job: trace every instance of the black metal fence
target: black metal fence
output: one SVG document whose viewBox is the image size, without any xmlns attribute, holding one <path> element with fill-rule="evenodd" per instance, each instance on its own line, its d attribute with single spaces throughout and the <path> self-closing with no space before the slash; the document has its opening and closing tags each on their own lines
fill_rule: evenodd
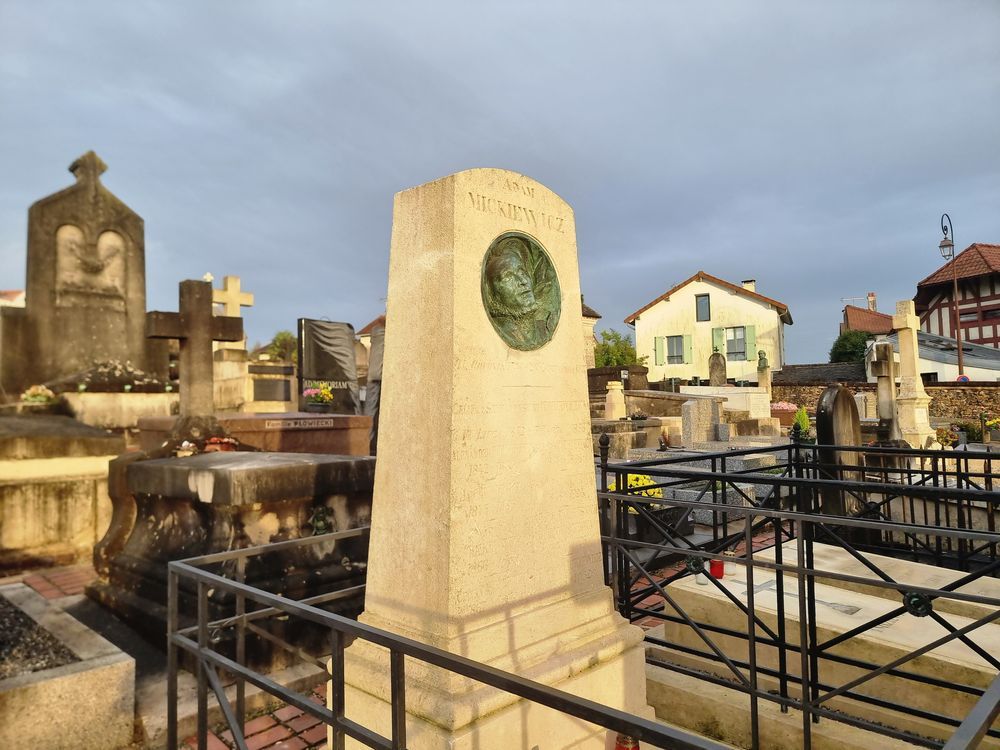
<svg viewBox="0 0 1000 750">
<path fill-rule="evenodd" d="M 647 632 L 648 662 L 657 666 L 747 694 L 752 748 L 761 748 L 760 701 L 774 702 L 784 711 L 800 710 L 804 747 L 811 747 L 813 726 L 822 719 L 837 721 L 925 747 L 973 747 L 981 736 L 1000 737 L 990 726 L 1000 710 L 1000 662 L 988 643 L 977 642 L 984 625 L 1000 620 L 1000 588 L 981 583 L 996 578 L 1000 494 L 993 492 L 995 454 L 849 446 L 789 445 L 616 464 L 607 460 L 607 441 L 603 441 L 598 464 L 602 529 L 606 550 L 606 573 L 621 613 L 633 621 L 665 627 Z M 891 602 L 876 615 L 835 631 L 825 627 L 816 607 L 860 608 L 823 600 L 816 589 L 831 583 Z M 902 653 L 888 649 L 883 663 L 871 658 L 872 650 L 851 647 L 909 618 L 926 618 L 928 638 Z M 976 680 L 941 679 L 919 664 L 926 655 L 956 642 L 980 668 Z M 898 567 L 886 571 L 890 557 L 955 571 L 944 584 L 903 580 Z M 959 713 L 914 698 L 921 692 L 958 695 Z M 692 593 L 692 577 L 716 598 L 720 618 L 705 617 L 704 598 Z M 847 572 L 817 562 L 817 553 L 830 549 L 849 563 Z M 761 590 L 775 597 L 770 609 L 756 606 Z M 724 580 L 735 568 L 744 591 Z M 880 680 L 893 682 L 891 691 L 872 688 Z"/>
<path fill-rule="evenodd" d="M 244 734 L 245 694 L 247 683 L 325 723 L 332 731 L 332 750 L 343 750 L 347 736 L 379 750 L 403 750 L 407 747 L 405 676 L 407 659 L 418 660 L 618 733 L 670 750 L 722 750 L 723 746 L 713 740 L 615 709 L 321 609 L 320 605 L 357 592 L 353 589 L 297 601 L 244 584 L 241 577 L 249 558 L 366 534 L 366 528 L 197 557 L 168 564 L 168 749 L 178 748 L 178 679 L 180 651 L 193 658 L 197 680 L 197 742 L 199 750 L 207 749 L 209 690 L 214 694 L 237 748 L 247 750 Z M 345 648 L 358 637 L 389 650 L 391 697 L 391 736 L 385 736 L 352 720 L 345 712 Z M 250 635 L 261 637 L 322 669 L 328 683 L 329 707 L 318 705 L 308 696 L 284 686 L 247 665 L 247 640 Z M 285 642 L 262 627 L 270 618 L 296 618 L 326 630 L 328 647 L 318 654 L 304 654 L 296 644 Z M 181 586 L 195 588 L 198 605 L 197 624 L 179 627 L 178 593 Z M 233 616 L 213 619 L 209 616 L 209 597 L 233 602 Z M 231 702 L 223 686 L 223 674 L 235 679 L 235 696 Z M 225 655 L 221 646 L 235 638 L 235 657 Z M 228 577 L 222 572 L 236 568 L 234 576 Z"/>
<path fill-rule="evenodd" d="M 761 748 L 761 702 L 800 712 L 803 747 L 810 748 L 816 723 L 833 720 L 925 747 L 973 747 L 985 736 L 1000 738 L 992 726 L 1000 709 L 1000 662 L 988 643 L 978 641 L 985 626 L 1000 620 L 1000 598 L 981 584 L 998 573 L 996 517 L 1000 494 L 993 492 L 992 456 L 862 447 L 792 445 L 620 464 L 599 458 L 599 498 L 607 577 L 622 615 L 647 627 L 648 663 L 746 695 L 752 748 Z M 250 558 L 362 536 L 368 529 L 355 530 L 171 562 L 168 573 L 168 747 L 178 747 L 177 697 L 180 655 L 186 655 L 197 676 L 198 748 L 207 748 L 209 692 L 214 693 L 237 748 L 243 748 L 247 683 L 329 725 L 336 750 L 350 737 L 368 747 L 398 750 L 406 747 L 406 665 L 415 659 L 661 748 L 720 748 L 714 740 L 628 714 L 367 625 L 323 609 L 358 593 L 361 586 L 297 601 L 247 585 L 243 576 Z M 357 637 L 389 650 L 392 719 L 387 736 L 352 720 L 345 710 L 344 649 Z M 247 664 L 248 642 L 266 643 L 316 667 L 328 683 L 329 706 L 323 706 Z M 845 605 L 825 600 L 823 587 L 832 582 L 890 602 L 877 615 L 835 632 L 825 627 L 818 609 Z M 890 652 L 880 661 L 849 647 L 895 625 L 903 617 L 934 624 L 925 642 Z M 960 644 L 975 667 L 960 678 L 940 677 L 919 662 L 937 650 Z M 885 563 L 894 557 L 933 565 L 952 573 L 947 584 L 914 583 Z M 719 623 L 688 610 L 692 578 L 737 615 Z M 268 626 L 269 622 L 300 620 L 322 633 L 322 647 L 308 652 Z M 960 712 L 912 700 L 921 690 L 957 696 Z M 181 623 L 177 605 L 181 590 L 196 596 L 197 621 Z M 833 569 L 818 561 L 825 548 L 856 564 L 854 569 Z M 895 680 L 892 694 L 868 689 L 880 680 Z M 885 719 L 896 715 L 919 724 L 921 731 Z M 228 678 L 236 682 L 231 701 L 223 685 Z M 743 591 L 728 586 L 738 574 Z"/>
</svg>

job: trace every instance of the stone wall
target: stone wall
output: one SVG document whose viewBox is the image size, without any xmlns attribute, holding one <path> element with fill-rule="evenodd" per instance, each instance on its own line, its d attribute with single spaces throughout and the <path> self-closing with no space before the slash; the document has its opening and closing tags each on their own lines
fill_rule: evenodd
<svg viewBox="0 0 1000 750">
<path fill-rule="evenodd" d="M 993 416 L 1000 415 L 1000 385 L 971 384 L 969 385 L 949 385 L 925 386 L 927 393 L 932 399 L 929 410 L 931 418 L 937 420 L 952 419 L 977 420 L 980 413 L 985 412 Z M 773 388 L 772 401 L 787 401 L 801 406 L 805 405 L 809 414 L 814 414 L 818 400 L 826 385 L 782 385 L 775 384 Z M 871 383 L 844 383 L 846 387 L 854 393 L 875 391 L 875 385 Z"/>
<path fill-rule="evenodd" d="M 961 418 L 967 420 L 977 420 L 981 412 L 985 412 L 992 416 L 1000 415 L 1000 384 L 988 385 L 977 384 L 964 386 L 953 385 L 943 386 L 929 386 L 925 389 L 932 398 L 930 406 L 930 416 L 944 418 Z"/>
<path fill-rule="evenodd" d="M 621 373 L 624 369 L 628 371 L 627 381 L 622 384 L 628 390 L 645 390 L 650 388 L 647 377 L 648 368 L 640 365 L 624 365 L 620 366 L 589 368 L 587 372 L 588 378 L 588 389 L 590 393 L 605 394 L 608 381 L 613 380 L 622 380 Z"/>
<path fill-rule="evenodd" d="M 111 505 L 107 490 L 108 461 L 114 456 L 85 456 L 68 458 L 3 461 L 0 468 L 0 570 L 59 564 L 67 564 L 90 559 L 94 543 L 104 535 L 110 521 Z"/>
</svg>

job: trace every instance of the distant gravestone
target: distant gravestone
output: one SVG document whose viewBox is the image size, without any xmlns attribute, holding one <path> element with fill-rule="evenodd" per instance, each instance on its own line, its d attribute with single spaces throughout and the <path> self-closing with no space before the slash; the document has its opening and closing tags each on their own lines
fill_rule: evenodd
<svg viewBox="0 0 1000 750">
<path fill-rule="evenodd" d="M 77 183 L 34 203 L 28 212 L 26 307 L 0 309 L 0 339 L 4 345 L 0 358 L 0 385 L 11 396 L 32 384 L 49 382 L 90 369 L 97 362 L 115 360 L 149 370 L 144 324 L 146 311 L 144 241 L 144 220 L 103 186 L 99 180 L 107 165 L 91 150 L 70 165 Z"/>
<path fill-rule="evenodd" d="M 862 474 L 858 467 L 861 463 L 861 454 L 856 450 L 834 450 L 833 446 L 861 446 L 860 420 L 853 393 L 842 385 L 829 386 L 821 395 L 816 410 L 816 427 L 821 479 L 860 481 Z M 854 515 L 860 506 L 859 500 L 836 488 L 824 488 L 821 493 L 824 512 L 836 515 Z"/>
<path fill-rule="evenodd" d="M 725 355 L 716 350 L 709 358 L 709 386 L 725 386 L 727 383 L 727 367 Z"/>
<path fill-rule="evenodd" d="M 348 323 L 309 319 L 298 319 L 298 351 L 300 395 L 308 389 L 329 390 L 332 400 L 324 403 L 324 411 L 342 414 L 360 414 L 360 396 L 354 350 L 354 328 Z"/>
</svg>

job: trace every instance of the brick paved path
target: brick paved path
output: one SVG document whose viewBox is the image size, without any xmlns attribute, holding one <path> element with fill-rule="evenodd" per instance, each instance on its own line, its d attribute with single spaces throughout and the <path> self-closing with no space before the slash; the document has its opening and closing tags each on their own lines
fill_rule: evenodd
<svg viewBox="0 0 1000 750">
<path fill-rule="evenodd" d="M 296 707 L 287 705 L 251 720 L 244 726 L 248 750 L 304 750 L 308 748 L 327 749 L 326 736 L 327 727 L 317 719 L 306 714 Z M 235 746 L 230 731 L 221 731 L 221 727 L 217 727 L 217 732 L 209 732 L 207 750 L 230 750 Z M 195 750 L 197 746 L 196 739 L 190 736 L 181 746 L 182 750 Z M 312 694 L 312 699 L 321 704 L 324 702 L 323 687 L 316 687 Z"/>
</svg>

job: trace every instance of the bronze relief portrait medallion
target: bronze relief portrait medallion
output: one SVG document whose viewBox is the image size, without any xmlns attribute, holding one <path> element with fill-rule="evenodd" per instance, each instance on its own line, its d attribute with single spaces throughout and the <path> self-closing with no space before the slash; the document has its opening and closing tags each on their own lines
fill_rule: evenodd
<svg viewBox="0 0 1000 750">
<path fill-rule="evenodd" d="M 484 257 L 481 275 L 481 288 L 484 307 L 493 326 L 503 341 L 516 350 L 529 351 L 540 348 L 551 339 L 558 323 L 561 309 L 561 293 L 555 269 L 545 249 L 533 237 L 517 232 L 507 232 L 496 238 L 491 244 Z"/>
</svg>

